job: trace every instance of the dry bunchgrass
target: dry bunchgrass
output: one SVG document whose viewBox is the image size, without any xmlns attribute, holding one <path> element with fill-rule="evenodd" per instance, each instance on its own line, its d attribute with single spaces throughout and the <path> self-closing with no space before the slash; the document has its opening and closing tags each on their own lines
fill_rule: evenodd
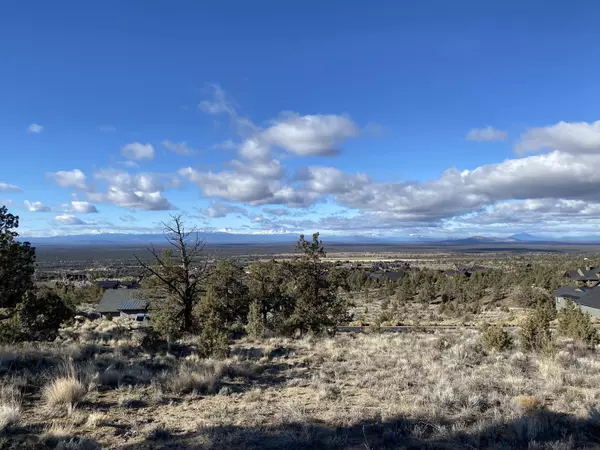
<svg viewBox="0 0 600 450">
<path fill-rule="evenodd" d="M 66 364 L 63 372 L 54 376 L 44 387 L 42 391 L 42 396 L 45 403 L 48 408 L 54 411 L 65 410 L 68 414 L 72 413 L 77 404 L 83 400 L 88 390 L 86 385 L 78 377 L 75 369 L 72 364 Z"/>
<path fill-rule="evenodd" d="M 185 363 L 180 366 L 175 374 L 164 374 L 163 379 L 163 383 L 167 390 L 176 394 L 201 393 L 215 393 L 221 375 L 216 366 L 212 364 L 197 364 Z"/>
<path fill-rule="evenodd" d="M 5 431 L 10 426 L 18 424 L 21 418 L 21 394 L 18 388 L 13 384 L 8 383 L 0 387 L 0 433 Z"/>
<path fill-rule="evenodd" d="M 91 376 L 82 374 L 82 369 L 96 374 L 99 390 L 87 395 L 88 405 L 69 417 L 72 428 L 63 441 L 72 442 L 72 435 L 90 435 L 109 448 L 152 444 L 152 439 L 179 448 L 366 448 L 394 448 L 400 446 L 462 448 L 574 448 L 582 443 L 578 434 L 589 423 L 600 424 L 600 356 L 596 350 L 584 349 L 569 340 L 558 340 L 559 351 L 551 356 L 512 350 L 488 353 L 482 346 L 480 329 L 464 329 L 425 333 L 339 335 L 332 338 L 268 339 L 262 343 L 240 340 L 232 350 L 232 358 L 225 360 L 206 360 L 195 356 L 193 346 L 187 348 L 188 357 L 159 353 L 151 355 L 126 346 L 115 348 L 96 342 L 88 365 L 58 372 L 42 391 L 44 400 L 56 410 L 71 410 L 83 398 Z M 48 401 L 46 391 L 56 385 L 58 393 L 64 380 L 73 388 L 53 401 Z M 45 413 L 26 410 L 22 416 L 40 422 Z M 118 423 L 123 434 L 105 433 L 105 424 Z M 112 405 L 100 413 L 89 414 L 97 401 Z M 139 420 L 152 419 L 152 425 L 139 425 Z M 188 395 L 205 394 L 201 402 Z M 76 348 L 69 348 L 70 355 L 78 355 Z M 74 421 L 78 413 L 83 419 Z"/>
</svg>

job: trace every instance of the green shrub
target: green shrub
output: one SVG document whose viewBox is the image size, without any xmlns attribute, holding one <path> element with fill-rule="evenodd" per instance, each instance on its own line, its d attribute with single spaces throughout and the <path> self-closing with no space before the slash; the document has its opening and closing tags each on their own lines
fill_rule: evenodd
<svg viewBox="0 0 600 450">
<path fill-rule="evenodd" d="M 550 320 L 547 309 L 543 305 L 539 304 L 523 322 L 519 331 L 519 339 L 522 349 L 526 351 L 534 351 L 553 352 L 554 344 L 550 328 Z"/>
<path fill-rule="evenodd" d="M 597 333 L 591 323 L 589 315 L 585 313 L 570 300 L 567 301 L 567 306 L 559 311 L 557 315 L 557 330 L 558 334 L 577 340 L 589 345 L 594 345 L 597 340 Z"/>
<path fill-rule="evenodd" d="M 198 346 L 200 356 L 205 357 L 226 357 L 229 353 L 229 334 L 218 313 L 214 312 L 208 314 L 201 323 L 201 329 Z"/>
<path fill-rule="evenodd" d="M 483 333 L 481 339 L 483 347 L 487 350 L 503 351 L 511 349 L 513 346 L 513 337 L 500 326 L 496 325 L 489 325 L 484 327 Z"/>
<path fill-rule="evenodd" d="M 255 339 L 262 339 L 265 334 L 265 324 L 261 313 L 259 304 L 257 302 L 253 302 L 250 306 L 247 321 L 246 329 L 249 336 Z"/>
<path fill-rule="evenodd" d="M 64 323 L 72 319 L 74 312 L 59 296 L 50 291 L 43 291 L 38 293 L 28 292 L 14 310 L 13 316 L 9 319 L 3 322 L 0 328 L 0 341 L 4 342 L 35 341 L 50 341 L 55 339 L 58 335 L 60 326 Z"/>
</svg>

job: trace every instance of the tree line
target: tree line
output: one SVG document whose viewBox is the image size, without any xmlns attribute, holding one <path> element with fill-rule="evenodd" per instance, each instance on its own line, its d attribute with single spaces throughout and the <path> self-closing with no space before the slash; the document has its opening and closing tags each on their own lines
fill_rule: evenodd
<svg viewBox="0 0 600 450">
<path fill-rule="evenodd" d="M 204 252 L 204 242 L 199 239 L 195 229 L 187 230 L 181 216 L 172 216 L 171 222 L 164 224 L 164 233 L 170 248 L 160 251 L 150 247 L 151 263 L 138 258 L 138 262 L 147 272 L 143 285 L 146 298 L 150 301 L 153 327 L 157 334 L 171 343 L 184 333 L 199 335 L 207 354 L 219 353 L 226 348 L 226 343 L 232 334 L 243 331 L 256 338 L 268 335 L 300 336 L 308 333 L 319 334 L 335 332 L 337 325 L 348 320 L 348 306 L 344 297 L 337 292 L 345 283 L 345 278 L 336 276 L 339 271 L 323 263 L 326 252 L 317 232 L 309 240 L 302 234 L 295 247 L 298 255 L 293 261 L 259 261 L 244 267 L 232 260 L 220 260 L 211 268 Z"/>
</svg>

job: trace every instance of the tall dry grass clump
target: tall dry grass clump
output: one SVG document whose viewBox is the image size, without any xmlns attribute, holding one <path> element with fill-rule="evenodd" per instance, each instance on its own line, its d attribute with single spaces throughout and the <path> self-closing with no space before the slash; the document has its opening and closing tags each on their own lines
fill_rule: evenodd
<svg viewBox="0 0 600 450">
<path fill-rule="evenodd" d="M 221 371 L 214 364 L 197 364 L 183 363 L 178 369 L 176 373 L 165 377 L 164 383 L 167 390 L 177 394 L 198 393 L 214 393 L 221 377 Z"/>
<path fill-rule="evenodd" d="M 10 426 L 19 423 L 21 416 L 21 396 L 19 390 L 14 386 L 9 384 L 4 386 L 0 389 L 0 433 L 5 431 Z"/>
<path fill-rule="evenodd" d="M 54 410 L 60 410 L 64 408 L 69 415 L 72 412 L 78 403 L 82 401 L 87 393 L 87 387 L 78 377 L 75 369 L 72 364 L 67 364 L 64 371 L 52 378 L 42 391 L 42 396 L 45 403 L 48 407 Z"/>
</svg>

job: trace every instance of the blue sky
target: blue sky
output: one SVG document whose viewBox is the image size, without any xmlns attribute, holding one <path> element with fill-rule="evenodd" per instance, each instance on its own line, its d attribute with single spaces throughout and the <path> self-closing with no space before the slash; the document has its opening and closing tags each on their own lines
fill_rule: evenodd
<svg viewBox="0 0 600 450">
<path fill-rule="evenodd" d="M 592 1 L 396 2 L 166 1 L 41 2 L 23 1 L 0 5 L 0 150 L 3 162 L 0 177 L 0 200 L 21 216 L 22 234 L 30 236 L 114 232 L 145 232 L 161 230 L 158 223 L 179 210 L 198 228 L 253 233 L 321 231 L 325 233 L 428 236 L 505 235 L 526 230 L 544 235 L 595 234 L 600 224 L 600 172 L 593 169 L 600 160 L 599 73 L 600 4 Z"/>
</svg>

